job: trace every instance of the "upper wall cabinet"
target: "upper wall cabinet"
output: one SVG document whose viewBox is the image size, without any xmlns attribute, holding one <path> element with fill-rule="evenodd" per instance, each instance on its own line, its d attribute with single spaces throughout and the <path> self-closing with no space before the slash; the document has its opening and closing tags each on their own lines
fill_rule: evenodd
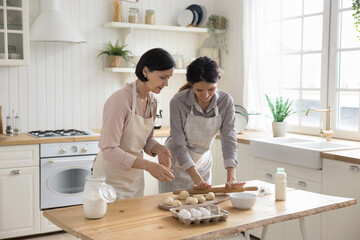
<svg viewBox="0 0 360 240">
<path fill-rule="evenodd" d="M 4 66 L 6 65 L 10 66 L 21 65 L 29 65 L 29 28 L 28 5 L 28 0 L 0 0 L 0 65 Z"/>
</svg>

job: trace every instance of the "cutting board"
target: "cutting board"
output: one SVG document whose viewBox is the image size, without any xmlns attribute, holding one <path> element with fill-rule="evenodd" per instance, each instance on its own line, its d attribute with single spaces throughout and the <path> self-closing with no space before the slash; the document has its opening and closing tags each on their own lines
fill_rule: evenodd
<svg viewBox="0 0 360 240">
<path fill-rule="evenodd" d="M 217 204 L 227 200 L 231 198 L 230 197 L 229 195 L 216 195 L 214 200 L 207 200 L 203 203 L 200 204 Z M 159 208 L 164 210 L 168 210 L 172 208 L 174 208 L 174 206 L 169 206 L 162 203 L 164 202 L 160 202 L 158 205 Z M 187 205 L 185 201 L 187 200 L 184 200 L 180 199 L 176 196 L 175 195 L 174 200 L 179 200 L 182 204 L 183 205 Z M 165 199 L 162 200 L 165 201 Z"/>
</svg>

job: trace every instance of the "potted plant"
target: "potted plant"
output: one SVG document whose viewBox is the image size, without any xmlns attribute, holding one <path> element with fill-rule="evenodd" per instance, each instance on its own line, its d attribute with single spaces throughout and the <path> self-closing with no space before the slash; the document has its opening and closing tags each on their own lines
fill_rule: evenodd
<svg viewBox="0 0 360 240">
<path fill-rule="evenodd" d="M 228 51 L 226 43 L 226 33 L 225 29 L 226 29 L 227 20 L 225 17 L 213 14 L 208 19 L 207 25 L 209 34 L 215 35 L 214 36 L 215 40 L 218 45 L 227 53 L 228 53 Z"/>
<path fill-rule="evenodd" d="M 352 8 L 354 11 L 355 12 L 351 15 L 354 17 L 355 21 L 354 25 L 357 32 L 360 33 L 360 0 L 353 0 L 352 7 Z M 357 37 L 360 41 L 360 35 L 357 35 Z"/>
<path fill-rule="evenodd" d="M 293 102 L 293 101 L 289 102 L 289 98 L 284 102 L 282 97 L 280 95 L 280 98 L 276 98 L 275 105 L 271 103 L 271 102 L 267 94 L 265 94 L 267 102 L 273 116 L 273 120 L 272 124 L 273 134 L 274 137 L 281 137 L 286 135 L 286 132 L 287 122 L 284 122 L 285 118 L 295 113 L 292 108 L 290 108 Z"/>
<path fill-rule="evenodd" d="M 102 50 L 100 52 L 97 57 L 98 57 L 103 54 L 106 54 L 108 57 L 108 61 L 109 67 L 120 67 L 122 58 L 126 61 L 131 53 L 130 51 L 126 50 L 125 51 L 126 44 L 122 45 L 120 45 L 119 40 L 116 40 L 115 44 L 113 45 L 110 40 L 108 43 L 104 44 L 105 46 L 106 47 Z"/>
</svg>

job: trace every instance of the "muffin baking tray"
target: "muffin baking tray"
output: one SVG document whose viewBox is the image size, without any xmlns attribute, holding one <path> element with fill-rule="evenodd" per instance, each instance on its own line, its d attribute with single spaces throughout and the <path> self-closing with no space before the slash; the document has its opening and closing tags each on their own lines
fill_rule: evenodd
<svg viewBox="0 0 360 240">
<path fill-rule="evenodd" d="M 199 204 L 195 205 L 186 205 L 178 207 L 172 208 L 170 210 L 171 214 L 172 212 L 173 217 L 177 218 L 183 223 L 186 225 L 195 224 L 214 222 L 222 221 L 226 221 L 228 217 L 231 213 L 223 209 L 216 205 L 202 204 Z M 177 215 L 181 211 L 179 210 L 185 209 L 189 211 L 193 208 L 197 210 L 198 210 L 202 207 L 203 207 L 209 211 L 211 212 L 210 216 L 198 217 L 199 218 L 192 217 L 189 219 L 185 219 Z"/>
</svg>

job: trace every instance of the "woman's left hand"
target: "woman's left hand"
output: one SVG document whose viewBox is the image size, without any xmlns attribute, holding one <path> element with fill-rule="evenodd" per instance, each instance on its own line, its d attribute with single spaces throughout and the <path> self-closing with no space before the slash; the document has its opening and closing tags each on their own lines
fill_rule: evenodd
<svg viewBox="0 0 360 240">
<path fill-rule="evenodd" d="M 158 154 L 158 162 L 162 165 L 168 168 L 172 167 L 171 166 L 171 160 L 172 156 L 170 151 L 166 146 L 162 146 L 159 151 Z"/>
<path fill-rule="evenodd" d="M 247 182 L 240 182 L 232 181 L 228 181 L 225 185 L 226 188 L 229 189 L 235 188 L 239 188 L 243 187 L 246 183 Z"/>
</svg>

